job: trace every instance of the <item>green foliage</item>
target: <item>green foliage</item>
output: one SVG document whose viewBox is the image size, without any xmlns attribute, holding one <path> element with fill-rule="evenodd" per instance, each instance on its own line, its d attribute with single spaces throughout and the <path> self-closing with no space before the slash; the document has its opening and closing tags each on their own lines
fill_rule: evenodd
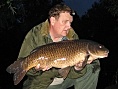
<svg viewBox="0 0 118 89">
<path fill-rule="evenodd" d="M 14 9 L 16 8 L 12 7 L 12 4 L 10 0 L 9 0 L 5 2 L 1 2 L 0 5 L 0 32 L 3 32 L 6 28 L 8 31 L 11 27 L 12 28 L 15 18 L 14 16 L 15 10 Z"/>
<path fill-rule="evenodd" d="M 15 27 L 20 25 L 21 29 L 23 28 L 26 32 L 28 30 L 35 25 L 36 25 L 43 21 L 47 18 L 49 9 L 54 5 L 58 3 L 60 3 L 64 1 L 62 0 L 2 0 L 0 4 L 0 32 L 2 32 L 13 29 Z"/>
<path fill-rule="evenodd" d="M 117 16 L 118 16 L 118 0 L 101 0 L 101 2 L 100 0 L 101 4 L 105 5 L 104 6 L 112 15 Z"/>
<path fill-rule="evenodd" d="M 106 8 L 106 4 L 102 2 L 98 2 L 100 3 L 94 3 L 91 9 L 88 10 L 86 14 L 81 17 L 80 27 L 79 25 L 81 32 L 82 30 L 82 37 L 84 37 L 92 39 L 98 39 L 102 38 L 103 39 L 106 34 L 109 34 L 109 38 L 111 35 L 110 35 L 112 31 L 112 35 L 113 33 L 114 35 L 115 39 L 116 38 L 115 36 L 118 36 L 114 34 L 116 34 L 117 34 L 118 31 L 116 30 L 115 30 L 118 26 L 117 20 L 117 16 L 115 15 Z"/>
</svg>

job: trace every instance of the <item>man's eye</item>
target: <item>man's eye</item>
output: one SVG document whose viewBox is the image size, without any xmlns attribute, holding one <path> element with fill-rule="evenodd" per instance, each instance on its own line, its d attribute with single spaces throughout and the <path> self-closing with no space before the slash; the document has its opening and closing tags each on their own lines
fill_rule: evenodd
<svg viewBox="0 0 118 89">
<path fill-rule="evenodd" d="M 68 22 L 66 21 L 62 21 L 63 24 L 66 24 Z"/>
</svg>

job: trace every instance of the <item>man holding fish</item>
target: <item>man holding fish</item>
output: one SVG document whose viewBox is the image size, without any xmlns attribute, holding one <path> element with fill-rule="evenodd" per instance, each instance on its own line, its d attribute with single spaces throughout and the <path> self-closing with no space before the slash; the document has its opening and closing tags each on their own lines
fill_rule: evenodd
<svg viewBox="0 0 118 89">
<path fill-rule="evenodd" d="M 25 82 L 24 80 L 23 87 L 23 89 L 66 89 L 74 85 L 74 88 L 77 89 L 96 89 L 97 85 L 100 68 L 100 65 L 98 60 L 94 58 L 91 57 L 88 61 L 88 63 L 86 60 L 82 60 L 75 64 L 74 66 L 70 67 L 70 71 L 69 71 L 67 76 L 64 78 L 60 75 L 59 74 L 59 68 L 52 67 L 52 68 L 48 66 L 41 67 L 40 63 L 36 66 L 27 71 L 26 76 L 27 74 L 27 78 Z M 32 28 L 28 33 L 25 38 L 21 47 L 20 54 L 19 52 L 18 60 L 27 56 L 30 54 L 35 53 L 36 49 L 35 48 L 40 46 L 55 42 L 59 42 L 65 40 L 71 40 L 78 39 L 78 36 L 73 29 L 72 30 L 71 24 L 73 20 L 73 15 L 75 14 L 67 5 L 63 4 L 59 4 L 55 6 L 49 11 L 49 18 L 44 22 Z M 68 70 L 68 68 L 64 68 L 62 73 L 64 74 L 65 73 L 66 75 L 66 70 Z M 64 60 L 67 58 L 63 58 L 53 61 L 56 62 L 60 60 Z M 39 59 L 44 59 L 44 57 L 40 57 Z M 89 58 L 89 56 L 88 56 L 84 59 Z M 60 53 L 57 54 L 61 54 L 61 51 Z M 26 65 L 28 65 L 27 63 Z M 50 54 L 51 56 L 51 53 Z M 16 84 L 17 86 L 17 83 Z"/>
</svg>

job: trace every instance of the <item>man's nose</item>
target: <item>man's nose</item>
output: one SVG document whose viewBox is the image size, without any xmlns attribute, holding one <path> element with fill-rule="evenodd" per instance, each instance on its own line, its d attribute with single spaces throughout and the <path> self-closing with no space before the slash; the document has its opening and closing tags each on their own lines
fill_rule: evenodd
<svg viewBox="0 0 118 89">
<path fill-rule="evenodd" d="M 69 30 L 71 27 L 71 23 L 69 21 L 66 25 L 68 28 Z"/>
</svg>

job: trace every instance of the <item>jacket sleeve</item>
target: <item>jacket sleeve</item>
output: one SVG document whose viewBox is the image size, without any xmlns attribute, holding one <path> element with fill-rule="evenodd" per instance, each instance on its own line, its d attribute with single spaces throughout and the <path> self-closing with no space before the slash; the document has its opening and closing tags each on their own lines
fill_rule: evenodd
<svg viewBox="0 0 118 89">
<path fill-rule="evenodd" d="M 97 58 L 97 60 L 94 60 L 91 64 L 93 67 L 93 73 L 97 72 L 96 71 L 101 69 L 100 66 L 100 62 Z"/>
<path fill-rule="evenodd" d="M 23 85 L 23 89 L 46 89 L 50 84 L 53 80 L 55 76 L 58 76 L 58 71 L 54 69 L 50 69 L 50 70 L 44 72 L 42 71 L 36 71 L 35 68 L 31 68 L 27 73 L 26 75 L 28 76 L 26 80 L 27 81 L 24 81 Z M 36 28 L 34 28 L 30 30 L 26 36 L 22 44 L 19 54 L 18 58 L 19 58 L 20 61 L 20 58 L 25 57 L 30 54 L 31 51 L 38 46 L 44 44 L 45 42 L 43 40 L 41 35 L 37 34 Z M 35 31 L 33 30 L 36 29 Z"/>
<path fill-rule="evenodd" d="M 35 39 L 35 36 L 33 32 L 33 29 L 31 29 L 26 36 L 23 42 L 18 56 L 18 60 L 20 60 L 20 58 L 28 56 L 32 50 L 36 47 L 36 43 L 34 37 Z M 33 68 L 29 70 L 26 75 L 33 75 L 31 76 L 35 75 L 33 76 L 38 75 L 41 73 L 37 73 L 37 71 Z"/>
<path fill-rule="evenodd" d="M 82 70 L 78 71 L 73 68 L 75 67 L 72 67 L 67 77 L 70 78 L 78 78 L 84 76 L 85 73 L 86 75 L 87 70 L 86 65 Z"/>
<path fill-rule="evenodd" d="M 40 76 L 29 76 L 27 80 L 24 82 L 24 86 L 23 89 L 47 89 L 48 86 L 52 83 L 54 78 L 57 76 L 58 76 L 58 70 L 54 68 L 51 68 L 53 69 L 43 72 L 42 73 Z"/>
</svg>

